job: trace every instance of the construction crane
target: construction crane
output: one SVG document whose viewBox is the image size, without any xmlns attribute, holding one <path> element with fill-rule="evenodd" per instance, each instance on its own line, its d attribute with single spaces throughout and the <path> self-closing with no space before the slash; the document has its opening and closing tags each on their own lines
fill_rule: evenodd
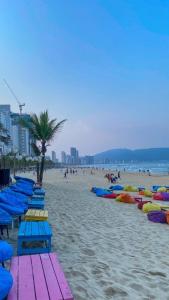
<svg viewBox="0 0 169 300">
<path fill-rule="evenodd" d="M 6 80 L 7 79 L 3 79 L 4 82 L 7 87 L 12 95 L 14 97 L 17 102 L 19 107 L 20 115 L 22 114 L 22 107 L 26 106 L 25 105 L 25 103 L 23 103 L 21 104 L 14 92 Z"/>
</svg>

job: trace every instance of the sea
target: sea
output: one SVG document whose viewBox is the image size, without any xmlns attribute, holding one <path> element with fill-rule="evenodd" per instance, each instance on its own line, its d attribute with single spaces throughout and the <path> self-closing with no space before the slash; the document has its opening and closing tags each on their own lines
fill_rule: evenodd
<svg viewBox="0 0 169 300">
<path fill-rule="evenodd" d="M 165 162 L 141 162 L 135 163 L 137 162 L 121 163 L 103 164 L 98 164 L 88 165 L 85 167 L 96 168 L 100 168 L 115 171 L 124 171 L 134 173 L 139 173 L 137 172 L 145 173 L 149 172 L 150 174 L 163 175 L 169 175 L 169 161 Z"/>
</svg>

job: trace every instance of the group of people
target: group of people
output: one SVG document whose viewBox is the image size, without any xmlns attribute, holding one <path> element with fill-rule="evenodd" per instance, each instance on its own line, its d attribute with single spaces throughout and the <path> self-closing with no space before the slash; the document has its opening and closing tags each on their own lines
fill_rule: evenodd
<svg viewBox="0 0 169 300">
<path fill-rule="evenodd" d="M 69 173 L 72 174 L 77 174 L 77 170 L 75 169 L 70 168 L 70 169 L 67 168 L 64 173 L 64 178 L 67 178 L 67 176 Z"/>
<path fill-rule="evenodd" d="M 113 173 L 107 173 L 105 176 L 105 178 L 107 178 L 109 183 L 116 183 L 118 179 L 121 179 L 121 176 L 120 171 L 118 171 L 117 176 Z"/>
</svg>

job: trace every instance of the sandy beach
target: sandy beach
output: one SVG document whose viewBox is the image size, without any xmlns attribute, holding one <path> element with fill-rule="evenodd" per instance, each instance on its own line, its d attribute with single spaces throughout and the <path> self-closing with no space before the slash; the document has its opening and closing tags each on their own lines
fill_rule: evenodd
<svg viewBox="0 0 169 300">
<path fill-rule="evenodd" d="M 133 300 L 142 299 L 146 300 L 153 299 L 169 299 L 169 253 L 168 249 L 169 239 L 169 225 L 156 224 L 147 220 L 147 216 L 143 213 L 134 205 L 118 203 L 112 199 L 97 198 L 90 190 L 92 186 L 109 187 L 108 181 L 104 178 L 105 171 L 99 170 L 92 175 L 89 170 L 79 170 L 77 175 L 69 174 L 65 180 L 62 170 L 50 170 L 45 173 L 44 184 L 46 191 L 46 207 L 49 212 L 49 223 L 51 224 L 53 232 L 52 245 L 52 250 L 57 252 L 70 285 L 75 298 L 75 300 L 90 300 L 129 299 Z M 124 173 L 119 183 L 123 184 L 144 185 L 149 188 L 152 184 L 168 184 L 168 177 Z M 10 232 L 10 239 L 16 250 L 17 233 L 16 229 Z M 27 175 L 33 178 L 32 174 Z"/>
</svg>

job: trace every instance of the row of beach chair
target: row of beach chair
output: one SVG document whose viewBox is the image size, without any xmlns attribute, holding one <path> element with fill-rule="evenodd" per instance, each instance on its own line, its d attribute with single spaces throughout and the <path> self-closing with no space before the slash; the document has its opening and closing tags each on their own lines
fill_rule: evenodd
<svg viewBox="0 0 169 300">
<path fill-rule="evenodd" d="M 57 254 L 51 252 L 51 246 L 52 230 L 50 225 L 48 222 L 48 211 L 44 210 L 45 200 L 45 190 L 35 184 L 35 182 L 31 179 L 17 176 L 15 177 L 16 183 L 5 189 L 0 192 L 0 224 L 1 234 L 4 234 L 3 230 L 7 227 L 7 235 L 9 236 L 8 226 L 12 224 L 17 217 L 19 221 L 19 224 L 17 250 L 17 256 L 13 257 L 13 249 L 6 241 L 0 240 L 0 263 L 3 265 L 0 268 L 0 299 L 15 300 L 47 300 L 51 299 L 60 300 L 72 300 L 74 299 L 58 259 Z M 10 271 L 5 269 L 5 261 L 11 259 Z"/>
</svg>

